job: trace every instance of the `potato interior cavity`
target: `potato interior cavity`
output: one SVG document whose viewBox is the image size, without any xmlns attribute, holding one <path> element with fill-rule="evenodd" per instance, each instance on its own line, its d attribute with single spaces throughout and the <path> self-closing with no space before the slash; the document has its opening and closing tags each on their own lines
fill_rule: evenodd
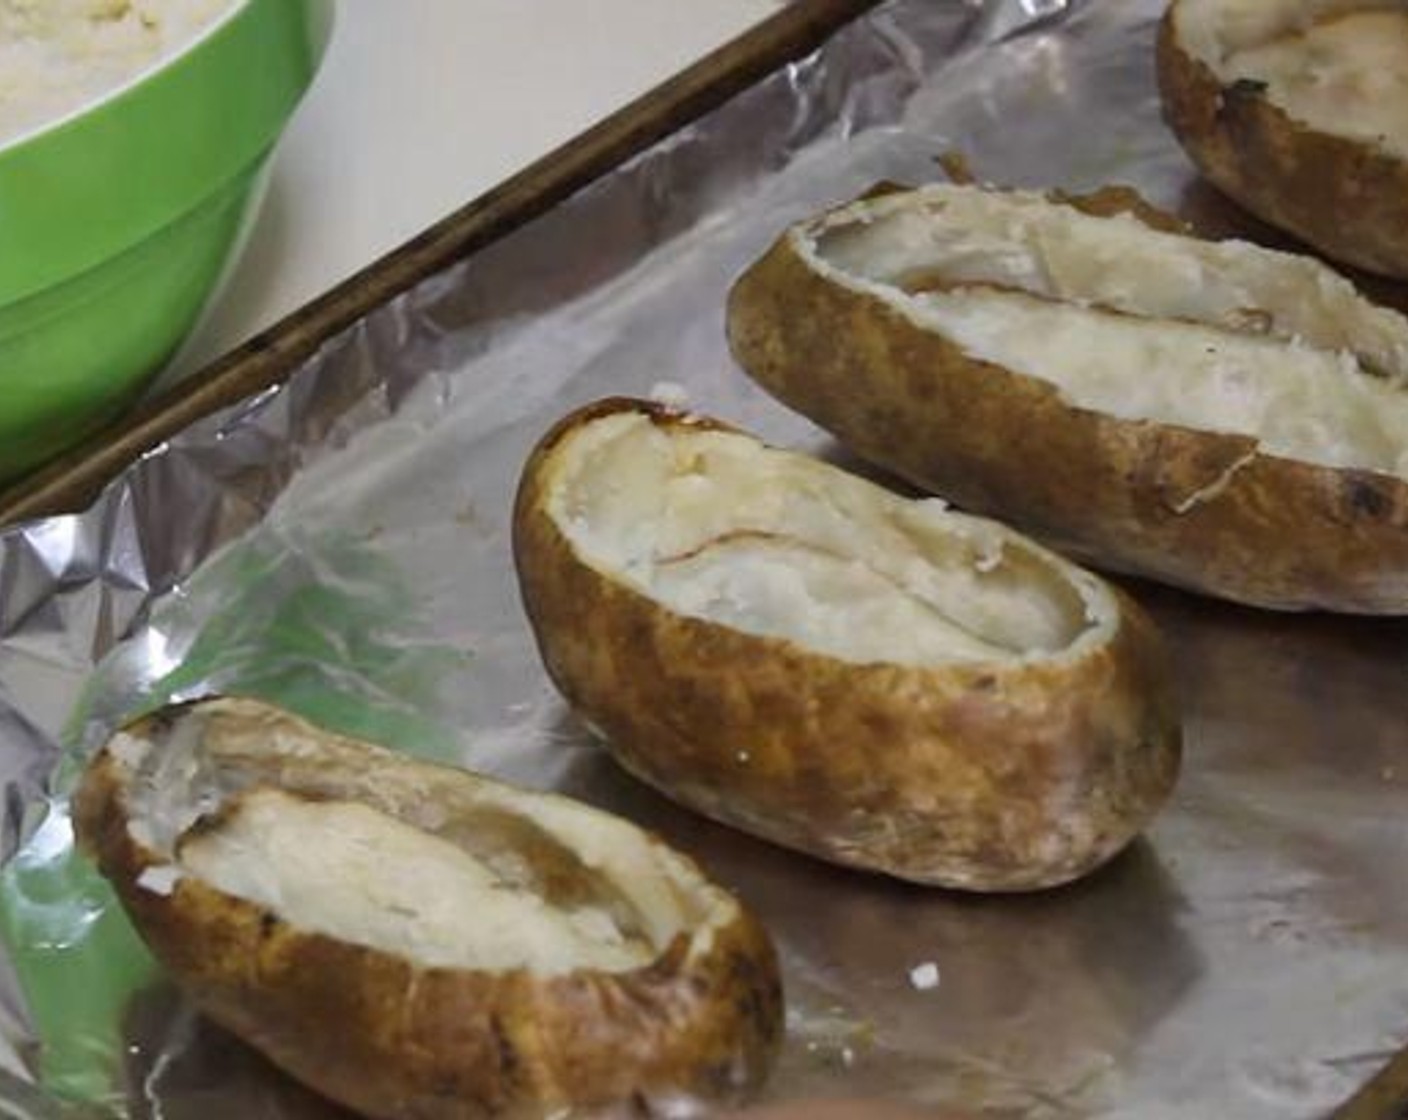
<svg viewBox="0 0 1408 1120">
<path fill-rule="evenodd" d="M 359 802 L 306 800 L 277 789 L 258 788 L 240 797 L 216 825 L 196 831 L 178 847 L 178 865 L 226 892 L 269 908 L 296 926 L 406 956 L 428 967 L 508 969 L 523 967 L 548 975 L 580 967 L 621 971 L 647 964 L 656 950 L 636 932 L 622 929 L 607 907 L 557 908 L 537 893 L 508 881 L 465 849 Z"/>
<path fill-rule="evenodd" d="M 294 718 L 253 702 L 221 699 L 180 715 L 143 739 L 119 735 L 111 749 L 134 773 L 129 800 L 129 831 L 177 870 L 272 911 L 294 926 L 406 957 L 424 967 L 502 970 L 522 967 L 546 976 L 582 969 L 621 971 L 645 966 L 682 933 L 704 936 L 734 905 L 684 860 L 623 821 L 567 800 L 513 789 L 463 772 L 425 766 L 324 733 Z"/>
<path fill-rule="evenodd" d="M 1034 195 L 946 185 L 857 204 L 796 231 L 798 249 L 837 282 L 889 300 L 918 324 L 944 334 L 971 356 L 1053 384 L 1071 404 L 1112 415 L 1255 437 L 1270 453 L 1324 465 L 1408 474 L 1408 319 L 1363 299 L 1348 282 L 1317 262 L 1236 242 L 1209 242 L 1151 230 L 1129 217 L 1097 218 Z"/>
<path fill-rule="evenodd" d="M 1265 84 L 1264 95 L 1298 121 L 1317 130 L 1376 145 L 1401 157 L 1408 156 L 1408 10 L 1387 0 L 1182 0 L 1179 13 L 1179 37 L 1226 83 L 1245 81 Z"/>
<path fill-rule="evenodd" d="M 909 664 L 1010 659 L 1062 650 L 1113 619 L 1116 606 L 1099 584 L 993 523 L 952 513 L 933 501 L 908 501 L 816 460 L 768 448 L 748 436 L 682 424 L 658 424 L 642 413 L 616 413 L 577 429 L 558 450 L 548 510 L 583 559 L 681 614 L 715 621 L 748 633 L 782 638 L 847 661 Z"/>
</svg>

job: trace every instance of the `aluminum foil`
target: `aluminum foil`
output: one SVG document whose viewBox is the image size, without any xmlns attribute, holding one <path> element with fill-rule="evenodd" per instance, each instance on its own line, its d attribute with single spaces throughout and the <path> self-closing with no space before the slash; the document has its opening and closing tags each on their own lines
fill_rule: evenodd
<svg viewBox="0 0 1408 1120">
<path fill-rule="evenodd" d="M 1186 689 L 1188 752 L 1180 791 L 1146 838 L 1086 883 L 1034 897 L 977 898 L 906 886 L 819 864 L 728 831 L 671 806 L 615 769 L 546 683 L 518 604 L 508 542 L 509 503 L 525 452 L 558 414 L 597 396 L 681 386 L 695 405 L 776 441 L 845 459 L 823 435 L 754 389 L 729 360 L 722 335 L 727 284 L 789 221 L 883 180 L 932 180 L 938 154 L 961 149 L 986 180 L 1077 189 L 1123 180 L 1162 202 L 1237 227 L 1194 176 L 1159 121 L 1150 56 L 1158 0 L 896 0 L 503 242 L 426 281 L 324 346 L 288 384 L 192 428 L 127 471 L 87 513 L 22 526 L 0 537 L 0 842 L 3 846 L 0 1115 L 314 1118 L 336 1114 L 193 1013 L 152 966 L 94 874 L 74 856 L 63 797 L 78 761 L 126 715 L 214 689 L 259 694 L 337 728 L 605 805 L 653 828 L 700 859 L 762 914 L 782 946 L 790 1005 L 789 1041 L 770 1095 L 876 1094 L 1018 1117 L 1320 1117 L 1366 1079 L 1408 1033 L 1408 827 L 1408 627 L 1402 622 L 1266 615 L 1130 583 L 1170 632 Z"/>
</svg>

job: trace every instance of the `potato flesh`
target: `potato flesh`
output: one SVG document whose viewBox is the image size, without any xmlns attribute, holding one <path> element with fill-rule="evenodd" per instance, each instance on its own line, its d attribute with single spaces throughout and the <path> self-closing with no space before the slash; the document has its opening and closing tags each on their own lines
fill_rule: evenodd
<svg viewBox="0 0 1408 1120">
<path fill-rule="evenodd" d="M 987 642 L 955 625 L 921 598 L 857 560 L 821 553 L 795 541 L 749 536 L 714 542 L 688 557 L 660 562 L 651 585 L 654 592 L 678 610 L 750 631 L 791 638 L 808 647 L 860 659 L 922 664 L 955 659 L 1009 658 L 1015 651 Z"/>
<path fill-rule="evenodd" d="M 1065 649 L 1115 616 L 1115 606 L 1093 582 L 1076 584 L 1080 574 L 1040 555 L 994 523 L 946 512 L 935 502 L 906 502 L 873 485 L 813 460 L 767 448 L 747 436 L 680 425 L 661 427 L 639 413 L 622 413 L 596 420 L 563 450 L 558 481 L 551 492 L 549 511 L 583 559 L 677 612 L 762 636 L 788 639 L 815 651 L 858 663 L 931 664 L 936 662 L 1006 660 Z"/>
<path fill-rule="evenodd" d="M 1329 466 L 1362 468 L 1408 476 L 1408 395 L 1380 379 L 1364 376 L 1349 357 L 1191 324 L 1169 323 L 1152 330 L 1147 321 L 1011 294 L 969 290 L 920 297 L 920 315 L 974 356 L 1055 384 L 1073 404 L 1123 418 L 1150 419 L 1196 429 L 1255 435 L 1267 452 Z"/>
<path fill-rule="evenodd" d="M 129 779 L 124 798 L 129 836 L 152 854 L 151 870 L 164 880 L 170 867 L 197 874 L 176 855 L 202 851 L 198 837 L 208 824 L 236 811 L 234 798 L 274 789 L 290 790 L 297 802 L 358 806 L 380 818 L 374 829 L 400 828 L 409 846 L 434 854 L 436 869 L 461 869 L 473 886 L 488 871 L 498 880 L 496 895 L 526 894 L 573 916 L 568 924 L 608 946 L 607 956 L 615 956 L 620 942 L 652 959 L 683 933 L 695 947 L 708 947 L 714 928 L 733 919 L 737 905 L 674 851 L 652 842 L 630 823 L 564 798 L 522 790 L 467 772 L 430 766 L 332 734 L 260 702 L 238 698 L 208 699 L 139 733 L 117 733 L 107 748 Z M 315 875 L 325 875 L 328 862 L 320 832 L 274 844 L 263 842 L 272 865 L 313 851 Z M 384 857 L 372 869 L 419 885 L 419 876 L 400 872 L 421 862 L 419 853 L 413 863 L 396 863 Z M 476 945 L 472 925 L 461 924 L 456 934 L 474 960 L 488 960 Z M 516 838 L 494 824 L 506 817 L 521 822 Z M 564 859 L 552 853 L 557 846 L 571 854 Z M 270 899 L 277 884 L 262 889 Z"/>
<path fill-rule="evenodd" d="M 657 954 L 647 942 L 626 937 L 608 912 L 595 908 L 565 912 L 498 876 L 482 862 L 451 843 L 357 802 L 311 801 L 274 789 L 248 792 L 216 827 L 195 832 L 178 848 L 178 866 L 223 891 L 269 909 L 296 927 L 406 957 L 425 967 L 502 970 L 522 968 L 550 976 L 581 968 L 620 971 L 646 965 Z"/>
<path fill-rule="evenodd" d="M 1408 11 L 1370 11 L 1344 15 L 1306 30 L 1229 54 L 1222 70 L 1233 78 L 1268 82 L 1267 96 L 1291 116 L 1317 130 L 1380 145 L 1400 156 L 1408 155 Z"/>
<path fill-rule="evenodd" d="M 1210 67 L 1221 81 L 1228 84 L 1241 80 L 1267 83 L 1266 96 L 1293 118 L 1314 129 L 1376 146 L 1398 157 L 1408 157 L 1408 13 L 1394 0 L 1180 0 L 1177 13 L 1179 44 Z"/>
<path fill-rule="evenodd" d="M 1099 219 L 1033 195 L 999 193 L 954 186 L 857 205 L 803 238 L 801 249 L 844 284 L 870 291 L 899 307 L 917 323 L 945 334 L 972 357 L 1051 383 L 1073 405 L 1113 415 L 1253 437 L 1272 453 L 1323 465 L 1408 473 L 1408 319 L 1363 300 L 1348 282 L 1313 261 L 1234 242 L 1212 243 L 1151 230 L 1126 217 Z"/>
</svg>

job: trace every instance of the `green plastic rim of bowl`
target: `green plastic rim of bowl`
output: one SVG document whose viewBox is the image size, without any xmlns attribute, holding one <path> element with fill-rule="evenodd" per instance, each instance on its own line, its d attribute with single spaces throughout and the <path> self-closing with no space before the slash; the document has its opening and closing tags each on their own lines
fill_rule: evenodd
<svg viewBox="0 0 1408 1120">
<path fill-rule="evenodd" d="M 301 0 L 248 0 L 175 58 L 82 112 L 0 149 L 0 308 L 118 255 L 182 216 L 239 174 L 274 142 L 311 80 L 318 59 L 311 5 Z"/>
</svg>

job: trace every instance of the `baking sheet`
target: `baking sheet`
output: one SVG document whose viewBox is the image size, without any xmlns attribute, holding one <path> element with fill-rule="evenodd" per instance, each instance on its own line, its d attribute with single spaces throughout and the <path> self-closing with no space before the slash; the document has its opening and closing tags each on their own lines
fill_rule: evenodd
<svg viewBox="0 0 1408 1120">
<path fill-rule="evenodd" d="M 934 179 L 936 155 L 958 147 L 987 180 L 1075 189 L 1131 181 L 1158 201 L 1226 221 L 1159 124 L 1150 53 L 1157 2 L 898 0 L 535 223 L 418 287 L 327 344 L 290 383 L 192 429 L 127 472 L 88 513 L 31 524 L 0 537 L 0 733 L 3 738 L 3 929 L 10 947 L 1 991 L 0 1114 L 303 1117 L 335 1114 L 192 1013 L 156 973 L 91 872 L 73 860 L 61 795 L 77 761 L 122 718 L 156 703 L 224 689 L 260 694 L 338 728 L 602 804 L 656 829 L 697 857 L 764 915 L 783 949 L 789 998 L 789 1042 L 769 1095 L 878 1093 L 1020 1117 L 1320 1117 L 1371 1074 L 1408 1032 L 1408 899 L 1396 872 L 1408 862 L 1408 627 L 1402 622 L 1263 615 L 1131 583 L 1172 636 L 1187 698 L 1187 763 L 1177 797 L 1146 838 L 1087 883 L 1036 897 L 981 899 L 879 881 L 772 848 L 679 811 L 617 771 L 555 697 L 541 670 L 518 605 L 508 548 L 508 508 L 522 456 L 556 416 L 596 396 L 681 386 L 694 405 L 781 442 L 845 460 L 824 436 L 753 389 L 726 355 L 722 302 L 729 280 L 791 220 L 884 179 Z M 911 970 L 935 964 L 939 985 L 916 988 Z"/>
</svg>

